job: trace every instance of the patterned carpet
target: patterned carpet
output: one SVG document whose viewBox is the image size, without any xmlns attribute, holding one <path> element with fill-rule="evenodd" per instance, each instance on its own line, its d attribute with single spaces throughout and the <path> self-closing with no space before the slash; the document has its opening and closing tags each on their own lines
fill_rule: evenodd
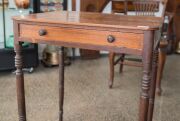
<svg viewBox="0 0 180 121">
<path fill-rule="evenodd" d="M 65 81 L 65 90 L 64 121 L 138 121 L 138 112 L 139 96 L 140 88 L 141 68 L 131 67 L 126 66 L 123 74 L 118 74 L 118 65 L 116 68 L 115 81 L 113 89 L 108 89 L 108 58 L 104 57 L 99 59 L 91 61 L 86 61 L 78 60 L 74 61 L 72 65 L 66 68 Z M 58 121 L 58 67 L 52 68 L 45 68 L 41 66 L 37 68 L 33 74 L 25 74 L 25 85 L 27 108 L 27 117 L 28 121 Z M 180 121 L 180 73 L 180 56 L 175 55 L 169 56 L 164 72 L 163 85 L 162 83 L 163 91 L 163 95 L 156 98 L 154 118 L 154 121 Z M 15 75 L 8 72 L 0 72 L 0 121 L 18 121 L 17 112 L 16 92 L 15 83 Z"/>
</svg>

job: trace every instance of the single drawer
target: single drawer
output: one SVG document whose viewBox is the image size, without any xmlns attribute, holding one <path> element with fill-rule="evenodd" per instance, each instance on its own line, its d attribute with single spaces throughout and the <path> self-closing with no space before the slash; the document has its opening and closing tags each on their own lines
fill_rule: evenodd
<svg viewBox="0 0 180 121">
<path fill-rule="evenodd" d="M 35 43 L 39 41 L 37 40 L 50 41 L 58 41 L 68 43 L 86 44 L 90 45 L 94 45 L 112 47 L 121 47 L 139 50 L 142 50 L 143 44 L 143 34 L 131 33 L 114 32 L 101 30 L 80 29 L 78 28 L 66 28 L 50 26 L 39 26 L 20 24 L 20 38 L 27 39 L 31 39 L 31 41 Z"/>
</svg>

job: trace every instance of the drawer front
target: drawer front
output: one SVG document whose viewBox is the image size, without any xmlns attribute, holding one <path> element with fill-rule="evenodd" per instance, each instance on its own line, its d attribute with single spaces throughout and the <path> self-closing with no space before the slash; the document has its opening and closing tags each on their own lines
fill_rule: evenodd
<svg viewBox="0 0 180 121">
<path fill-rule="evenodd" d="M 100 30 L 102 31 L 96 30 L 81 29 L 73 28 L 63 28 L 59 27 L 41 26 L 37 26 L 21 24 L 20 27 L 20 37 L 25 39 L 31 39 L 31 41 L 35 43 L 39 41 L 37 40 L 50 41 L 55 41 L 66 42 L 71 43 L 71 42 L 79 44 L 85 44 L 103 46 L 118 47 L 122 47 L 139 50 L 142 50 L 143 44 L 143 34 L 128 33 L 116 32 L 106 31 Z"/>
</svg>

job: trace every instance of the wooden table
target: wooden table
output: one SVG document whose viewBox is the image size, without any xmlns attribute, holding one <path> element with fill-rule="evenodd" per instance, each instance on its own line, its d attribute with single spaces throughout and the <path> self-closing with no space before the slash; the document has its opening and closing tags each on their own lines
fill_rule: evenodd
<svg viewBox="0 0 180 121">
<path fill-rule="evenodd" d="M 25 16 L 21 16 L 13 17 L 14 26 L 15 44 L 15 65 L 17 69 L 16 74 L 17 92 L 17 96 L 19 116 L 19 121 L 26 121 L 25 95 L 24 86 L 24 77 L 22 69 L 23 67 L 23 59 L 22 55 L 21 46 L 22 42 L 41 43 L 51 44 L 61 46 L 59 52 L 59 117 L 59 121 L 63 121 L 63 113 L 64 91 L 64 47 L 71 47 L 87 49 L 111 51 L 111 52 L 141 55 L 143 59 L 143 74 L 141 84 L 139 121 L 152 121 L 155 93 L 155 86 L 157 66 L 158 49 L 159 41 L 154 41 L 154 32 L 159 29 L 162 24 L 163 18 L 154 17 L 134 16 L 122 16 L 116 15 L 95 13 L 81 12 L 68 12 L 64 11 L 62 12 L 56 12 L 36 14 L 29 15 Z"/>
</svg>

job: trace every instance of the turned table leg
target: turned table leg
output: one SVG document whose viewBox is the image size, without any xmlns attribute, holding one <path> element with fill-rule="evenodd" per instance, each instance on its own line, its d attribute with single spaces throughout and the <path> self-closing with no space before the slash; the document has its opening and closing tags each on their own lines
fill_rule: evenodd
<svg viewBox="0 0 180 121">
<path fill-rule="evenodd" d="M 146 121 L 152 121 L 153 119 L 154 106 L 155 98 L 156 83 L 157 71 L 157 65 L 158 61 L 157 63 L 158 59 L 158 50 L 157 48 L 154 52 L 153 60 L 152 69 L 152 73 L 151 86 L 150 91 L 149 95 L 150 93 L 149 101 L 149 105 L 148 116 L 148 120 Z"/>
<path fill-rule="evenodd" d="M 59 121 L 63 121 L 63 111 L 64 97 L 64 47 L 60 47 L 59 52 Z"/>
<path fill-rule="evenodd" d="M 140 110 L 139 117 L 139 121 L 147 121 L 148 112 L 149 102 L 149 94 L 151 78 L 152 61 L 153 46 L 154 32 L 152 31 L 148 31 L 144 33 L 144 44 L 142 56 L 143 56 L 143 76 L 141 86 L 140 104 Z"/>
<path fill-rule="evenodd" d="M 17 95 L 18 111 L 19 117 L 19 121 L 26 121 L 26 114 L 25 99 L 24 83 L 24 75 L 22 70 L 23 66 L 22 51 L 22 47 L 21 43 L 17 42 L 15 42 L 15 52 L 16 54 L 15 59 L 16 75 L 16 81 Z"/>
</svg>

